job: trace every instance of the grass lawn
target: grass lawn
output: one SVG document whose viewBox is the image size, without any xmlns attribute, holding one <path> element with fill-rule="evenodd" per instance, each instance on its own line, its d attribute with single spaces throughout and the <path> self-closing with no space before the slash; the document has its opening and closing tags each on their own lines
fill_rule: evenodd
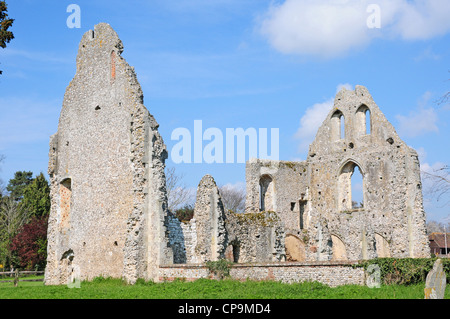
<svg viewBox="0 0 450 319">
<path fill-rule="evenodd" d="M 97 278 L 90 282 L 81 282 L 80 288 L 70 288 L 64 285 L 60 286 L 44 286 L 42 282 L 20 282 L 18 287 L 14 287 L 12 283 L 0 283 L 0 299 L 424 299 L 424 284 L 406 286 L 398 285 L 383 285 L 379 288 L 370 288 L 365 286 L 351 285 L 332 288 L 316 282 L 307 282 L 299 284 L 286 284 L 270 281 L 247 281 L 227 280 L 219 281 L 207 279 L 200 279 L 194 282 L 185 282 L 181 281 L 157 283 L 139 281 L 134 285 L 128 285 L 118 279 L 111 279 Z M 447 284 L 445 298 L 450 300 L 450 288 Z"/>
</svg>

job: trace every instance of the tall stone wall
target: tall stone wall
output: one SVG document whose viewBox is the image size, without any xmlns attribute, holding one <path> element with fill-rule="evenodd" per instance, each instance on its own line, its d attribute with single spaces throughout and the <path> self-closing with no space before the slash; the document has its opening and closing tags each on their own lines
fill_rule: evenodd
<svg viewBox="0 0 450 319">
<path fill-rule="evenodd" d="M 209 261 L 214 261 L 224 258 L 227 239 L 227 231 L 225 228 L 225 213 L 219 190 L 212 175 L 205 175 L 201 180 L 198 186 L 193 218 L 188 221 L 179 221 L 175 216 L 171 214 L 168 230 L 169 243 L 173 250 L 174 254 L 174 263 L 201 263 Z"/>
<path fill-rule="evenodd" d="M 49 159 L 49 172 L 51 187 L 51 209 L 48 232 L 48 259 L 45 278 L 46 284 L 64 284 L 74 271 L 79 272 L 80 279 L 90 279 L 97 276 L 123 277 L 133 283 L 138 278 L 152 278 L 157 275 L 155 269 L 159 263 L 170 262 L 171 253 L 167 246 L 165 232 L 167 201 L 165 189 L 164 162 L 167 157 L 166 148 L 157 130 L 159 126 L 143 104 L 143 94 L 134 71 L 122 57 L 123 45 L 116 33 L 108 24 L 102 23 L 84 34 L 79 45 L 76 75 L 66 89 L 57 132 L 51 137 Z"/>
<path fill-rule="evenodd" d="M 170 264 L 201 263 L 225 258 L 241 263 L 292 261 L 323 262 L 368 259 L 376 257 L 427 257 L 429 252 L 421 190 L 420 167 L 417 153 L 403 142 L 373 100 L 366 88 L 357 85 L 354 91 L 342 90 L 336 96 L 334 106 L 325 119 L 310 147 L 307 159 L 301 162 L 275 161 L 252 159 L 246 165 L 247 194 L 245 215 L 225 212 L 219 190 L 211 175 L 204 176 L 198 186 L 193 220 L 182 223 L 168 210 L 165 173 L 166 148 L 158 130 L 159 125 L 143 104 L 143 94 L 134 70 L 122 57 L 123 45 L 116 33 L 107 23 L 101 23 L 83 35 L 78 49 L 76 74 L 66 90 L 57 131 L 50 139 L 49 168 L 51 191 L 51 208 L 48 231 L 48 254 L 45 284 L 65 284 L 74 274 L 81 279 L 91 279 L 97 276 L 123 278 L 132 284 L 139 278 L 159 280 L 163 273 L 170 273 Z M 357 168 L 363 175 L 363 207 L 353 207 L 351 178 Z M 297 269 L 277 266 L 257 268 L 261 272 L 278 279 L 297 275 Z M 238 268 L 234 271 L 237 277 L 254 272 Z M 324 275 L 332 268 L 322 268 Z"/>
</svg>

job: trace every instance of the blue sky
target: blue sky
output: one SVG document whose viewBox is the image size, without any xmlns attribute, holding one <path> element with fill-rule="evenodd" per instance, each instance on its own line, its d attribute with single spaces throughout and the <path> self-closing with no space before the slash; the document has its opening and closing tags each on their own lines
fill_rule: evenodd
<svg viewBox="0 0 450 319">
<path fill-rule="evenodd" d="M 418 1 L 376 1 L 288 0 L 284 1 L 254 0 L 102 1 L 55 1 L 9 0 L 8 13 L 15 20 L 12 30 L 16 38 L 4 49 L 0 49 L 0 69 L 4 71 L 0 79 L 0 154 L 7 156 L 1 166 L 0 177 L 5 183 L 19 170 L 28 170 L 38 174 L 47 171 L 49 136 L 56 132 L 65 89 L 75 74 L 75 60 L 81 35 L 99 22 L 108 22 L 116 31 L 126 47 L 122 56 L 135 68 L 144 93 L 144 103 L 160 124 L 160 130 L 169 152 L 177 142 L 170 139 L 173 129 L 183 127 L 193 131 L 194 120 L 202 120 L 203 129 L 214 127 L 225 132 L 226 128 L 279 128 L 279 157 L 283 160 L 305 159 L 307 149 L 332 102 L 338 88 L 364 85 L 404 141 L 419 152 L 422 168 L 429 171 L 449 163 L 450 105 L 435 102 L 450 89 L 450 3 L 446 0 Z M 219 185 L 227 184 L 242 185 L 245 181 L 245 164 L 174 164 L 169 157 L 168 164 L 184 174 L 186 186 L 195 187 L 205 173 L 212 174 Z M 445 202 L 426 199 L 425 205 L 428 219 L 441 220 L 449 215 L 449 206 Z M 71 13 L 66 12 L 67 6 L 73 3 L 79 5 L 81 12 L 81 28 L 69 28 L 65 22 Z M 368 28 L 367 20 L 379 16 L 380 28 Z M 376 3 L 379 15 L 367 8 Z"/>
</svg>

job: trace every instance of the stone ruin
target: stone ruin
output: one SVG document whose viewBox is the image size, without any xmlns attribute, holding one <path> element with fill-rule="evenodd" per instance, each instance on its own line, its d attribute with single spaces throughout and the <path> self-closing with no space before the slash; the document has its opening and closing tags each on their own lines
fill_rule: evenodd
<svg viewBox="0 0 450 319">
<path fill-rule="evenodd" d="M 158 124 L 143 103 L 143 94 L 134 70 L 122 57 L 123 45 L 115 31 L 107 23 L 101 23 L 83 35 L 78 51 L 76 73 L 66 90 L 57 131 L 50 139 L 49 172 L 51 187 L 51 210 L 48 229 L 48 253 L 45 284 L 66 284 L 75 274 L 83 280 L 99 276 L 121 278 L 132 284 L 139 278 L 158 281 L 160 267 L 173 264 L 198 264 L 225 258 L 238 263 L 337 260 L 358 260 L 384 256 L 401 257 L 429 257 L 417 153 L 402 141 L 372 99 L 366 88 L 358 85 L 354 91 L 342 90 L 337 94 L 334 107 L 318 131 L 315 141 L 311 144 L 307 160 L 302 162 L 275 161 L 252 159 L 246 165 L 247 198 L 245 215 L 225 211 L 216 182 L 208 174 L 199 183 L 193 219 L 181 222 L 168 210 L 165 173 L 166 147 L 158 131 Z M 361 208 L 352 208 L 351 177 L 357 166 L 363 175 L 364 202 Z M 370 114 L 370 132 L 364 131 Z M 345 117 L 345 137 L 340 133 Z"/>
<path fill-rule="evenodd" d="M 75 76 L 66 89 L 57 132 L 50 138 L 49 166 L 48 170 L 51 187 L 51 208 L 48 230 L 48 254 L 45 280 L 47 284 L 63 284 L 75 269 L 79 269 L 81 278 L 89 279 L 99 276 L 122 277 L 133 283 L 137 278 L 152 278 L 156 276 L 158 264 L 172 262 L 173 258 L 165 228 L 168 211 L 164 169 L 167 156 L 166 148 L 158 130 L 158 124 L 143 104 L 143 94 L 134 70 L 122 57 L 123 45 L 116 33 L 108 24 L 102 23 L 83 35 L 78 51 Z"/>
<path fill-rule="evenodd" d="M 353 92 L 343 88 L 335 97 L 334 106 L 325 119 L 309 149 L 307 160 L 300 162 L 278 161 L 253 159 L 246 163 L 247 200 L 246 207 L 255 212 L 263 210 L 277 212 L 285 229 L 285 246 L 288 259 L 299 261 L 328 260 L 359 260 L 380 257 L 414 258 L 429 257 L 430 253 L 426 231 L 426 216 L 423 208 L 419 161 L 417 152 L 404 143 L 382 113 L 365 87 L 357 86 Z M 352 176 L 357 168 L 362 174 L 363 201 L 357 207 L 352 199 Z"/>
</svg>

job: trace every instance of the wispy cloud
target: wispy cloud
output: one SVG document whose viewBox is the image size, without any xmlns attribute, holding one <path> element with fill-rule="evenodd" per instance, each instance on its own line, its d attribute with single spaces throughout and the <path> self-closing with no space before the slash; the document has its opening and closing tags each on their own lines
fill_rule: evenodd
<svg viewBox="0 0 450 319">
<path fill-rule="evenodd" d="M 432 60 L 436 61 L 440 59 L 441 59 L 441 55 L 438 54 L 434 52 L 433 51 L 431 47 L 427 47 L 427 48 L 420 53 L 420 54 L 413 58 L 414 61 L 419 62 L 425 60 Z"/>
<path fill-rule="evenodd" d="M 299 152 L 303 152 L 307 151 L 310 144 L 313 140 L 318 129 L 323 122 L 326 117 L 328 113 L 332 108 L 334 103 L 334 97 L 330 97 L 330 98 L 323 102 L 316 103 L 306 109 L 305 114 L 301 117 L 300 122 L 300 126 L 295 135 L 296 139 L 300 140 L 299 148 Z M 336 92 L 339 92 L 342 88 L 346 88 L 348 91 L 353 89 L 352 85 L 347 83 L 345 84 L 338 84 Z"/>
<path fill-rule="evenodd" d="M 75 60 L 74 56 L 65 56 L 57 55 L 54 53 L 46 52 L 32 51 L 16 49 L 12 49 L 8 48 L 9 49 L 0 51 L 0 57 L 13 57 L 24 58 L 28 60 L 39 61 L 37 62 L 53 63 L 72 64 Z"/>
<path fill-rule="evenodd" d="M 401 136 L 408 137 L 415 137 L 431 132 L 438 132 L 439 130 L 437 124 L 438 119 L 438 115 L 436 111 L 433 107 L 428 107 L 427 104 L 431 97 L 431 92 L 426 92 L 421 98 L 416 109 L 412 111 L 407 115 L 397 115 L 396 117 L 399 123 L 398 130 Z"/>
</svg>

